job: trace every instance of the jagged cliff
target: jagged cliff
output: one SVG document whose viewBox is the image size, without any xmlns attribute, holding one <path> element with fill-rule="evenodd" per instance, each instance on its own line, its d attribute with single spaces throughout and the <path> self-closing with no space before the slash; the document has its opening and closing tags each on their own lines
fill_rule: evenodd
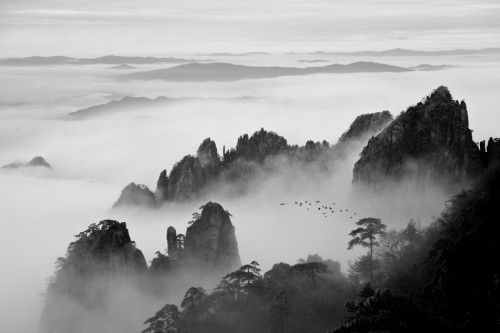
<svg viewBox="0 0 500 333">
<path fill-rule="evenodd" d="M 88 229 L 75 236 L 76 240 L 68 246 L 66 256 L 57 259 L 57 270 L 48 288 L 45 298 L 45 304 L 41 319 L 39 332 L 78 332 L 77 328 L 79 316 L 89 309 L 96 309 L 104 305 L 107 285 L 104 281 L 112 281 L 118 277 L 134 279 L 147 272 L 147 263 L 141 251 L 137 249 L 129 234 L 125 223 L 121 223 L 113 220 L 104 220 L 97 224 L 90 225 Z M 71 314 L 65 313 L 69 306 L 72 310 Z"/>
<path fill-rule="evenodd" d="M 494 138 L 490 137 L 486 145 L 485 141 L 480 141 L 480 149 L 481 163 L 484 169 L 488 168 L 491 164 L 500 159 L 500 138 Z"/>
<path fill-rule="evenodd" d="M 77 239 L 68 246 L 66 256 L 59 258 L 57 263 L 58 267 L 53 283 L 51 285 L 51 290 L 60 291 L 78 296 L 79 291 L 74 288 L 77 280 L 83 280 L 99 274 L 108 274 L 112 273 L 123 274 L 131 274 L 142 273 L 147 270 L 147 266 L 146 261 L 141 251 L 135 247 L 134 243 L 131 239 L 125 222 L 119 222 L 112 220 L 104 220 L 96 224 L 90 225 L 88 229 L 75 236 Z"/>
<path fill-rule="evenodd" d="M 184 246 L 185 256 L 195 261 L 204 263 L 206 265 L 227 269 L 231 269 L 241 265 L 234 227 L 231 222 L 230 215 L 219 203 L 209 202 L 202 207 L 201 215 L 187 228 Z"/>
<path fill-rule="evenodd" d="M 186 231 L 186 235 L 181 234 L 177 234 L 176 230 L 171 226 L 167 229 L 168 255 L 171 260 L 176 261 L 176 265 L 180 267 L 187 265 L 194 266 L 211 271 L 215 270 L 220 271 L 228 271 L 241 264 L 238 247 L 235 234 L 235 229 L 230 219 L 230 215 L 219 203 L 209 202 L 201 207 L 201 213 L 193 213 L 193 219 Z"/>
<path fill-rule="evenodd" d="M 403 112 L 377 136 L 371 138 L 354 167 L 353 174 L 353 183 L 358 184 L 363 184 L 376 187 L 389 180 L 399 181 L 404 179 L 412 181 L 422 180 L 433 181 L 449 185 L 465 181 L 481 172 L 479 149 L 472 139 L 472 132 L 469 128 L 467 109 L 465 102 L 454 101 L 447 87 L 440 86 L 421 102 Z"/>
<path fill-rule="evenodd" d="M 209 138 L 205 139 L 199 147 L 195 156 L 187 155 L 173 166 L 169 175 L 165 169 L 161 171 L 154 194 L 144 185 L 129 184 L 122 192 L 114 207 L 130 205 L 139 205 L 151 207 L 158 206 L 166 202 L 183 202 L 199 199 L 208 188 L 219 181 L 232 184 L 238 183 L 244 184 L 260 171 L 267 160 L 279 156 L 283 157 L 291 162 L 306 165 L 314 163 L 321 165 L 323 170 L 327 169 L 336 156 L 350 149 L 349 142 L 366 140 L 369 136 L 377 133 L 392 120 L 392 115 L 387 111 L 358 116 L 348 130 L 342 136 L 336 145 L 330 145 L 327 141 L 317 142 L 310 140 L 303 146 L 289 145 L 285 138 L 273 132 L 261 129 L 250 136 L 246 134 L 239 137 L 235 148 L 227 150 L 223 149 L 222 158 L 219 154 L 215 142 Z"/>
</svg>

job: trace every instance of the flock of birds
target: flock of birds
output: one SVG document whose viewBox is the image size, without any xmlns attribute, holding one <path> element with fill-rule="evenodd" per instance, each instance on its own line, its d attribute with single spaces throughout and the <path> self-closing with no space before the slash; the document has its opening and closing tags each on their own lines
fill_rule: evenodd
<svg viewBox="0 0 500 333">
<path fill-rule="evenodd" d="M 320 213 L 324 218 L 328 218 L 328 216 L 336 214 L 342 214 L 351 219 L 353 219 L 357 216 L 357 212 L 350 210 L 346 208 L 341 209 L 337 207 L 335 202 L 330 203 L 326 203 L 319 200 L 310 201 L 307 200 L 303 201 L 294 201 L 289 203 L 287 202 L 281 202 L 279 206 L 284 206 L 289 205 L 294 207 L 301 208 L 312 213 Z"/>
</svg>

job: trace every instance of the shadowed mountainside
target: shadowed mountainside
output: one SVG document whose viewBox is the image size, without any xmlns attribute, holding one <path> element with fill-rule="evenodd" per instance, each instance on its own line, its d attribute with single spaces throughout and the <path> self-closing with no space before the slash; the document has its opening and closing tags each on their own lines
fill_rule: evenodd
<svg viewBox="0 0 500 333">
<path fill-rule="evenodd" d="M 367 145 L 362 151 L 360 159 L 356 162 L 353 173 L 353 183 L 358 184 L 363 184 L 376 187 L 390 181 L 406 181 L 410 183 L 421 183 L 421 181 L 437 181 L 444 185 L 456 185 L 469 181 L 482 172 L 478 147 L 472 139 L 472 132 L 469 128 L 467 107 L 464 101 L 460 102 L 453 99 L 447 87 L 440 86 L 421 102 L 403 112 L 388 126 L 378 135 L 370 139 Z"/>
<path fill-rule="evenodd" d="M 392 114 L 388 111 L 383 111 L 379 113 L 364 114 L 357 117 L 356 118 L 347 131 L 343 133 L 339 139 L 339 142 L 345 142 L 349 140 L 356 139 L 360 137 L 380 131 L 389 123 L 393 120 Z"/>
</svg>

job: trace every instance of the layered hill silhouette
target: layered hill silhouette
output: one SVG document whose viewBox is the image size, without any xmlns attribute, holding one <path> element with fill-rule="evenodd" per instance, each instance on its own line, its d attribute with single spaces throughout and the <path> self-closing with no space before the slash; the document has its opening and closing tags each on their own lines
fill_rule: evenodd
<svg viewBox="0 0 500 333">
<path fill-rule="evenodd" d="M 313 54 L 319 54 L 317 55 L 326 54 L 336 55 L 353 56 L 443 56 L 466 55 L 477 55 L 500 54 L 500 48 L 492 48 L 470 49 L 460 49 L 442 50 L 426 51 L 418 50 L 414 50 L 399 48 L 392 49 L 379 51 L 371 51 L 367 50 L 365 51 L 343 52 L 329 52 L 321 51 L 313 52 Z"/>
<path fill-rule="evenodd" d="M 127 64 L 121 64 L 119 65 L 108 67 L 108 69 L 120 70 L 135 69 L 138 67 Z"/>
<path fill-rule="evenodd" d="M 258 79 L 271 78 L 283 76 L 289 76 L 306 75 L 322 73 L 369 73 L 392 72 L 396 73 L 420 70 L 419 67 L 403 67 L 371 62 L 356 62 L 349 64 L 332 64 L 323 66 L 307 67 L 303 68 L 299 67 L 282 67 L 278 66 L 268 67 L 239 65 L 228 63 L 192 63 L 175 66 L 170 68 L 136 72 L 118 75 L 116 78 L 126 80 L 160 80 L 180 82 L 227 81 L 234 81 L 248 79 Z M 447 68 L 442 66 L 435 66 L 427 65 L 425 70 L 438 70 Z"/>
<path fill-rule="evenodd" d="M 74 111 L 69 114 L 72 118 L 83 119 L 131 110 L 135 110 L 153 106 L 163 105 L 175 103 L 197 101 L 211 100 L 230 101 L 248 101 L 258 99 L 255 97 L 244 96 L 232 98 L 212 98 L 190 97 L 186 97 L 172 98 L 164 96 L 160 96 L 155 98 L 139 97 L 132 97 L 128 96 L 120 99 L 110 101 L 106 103 L 92 106 Z"/>
</svg>

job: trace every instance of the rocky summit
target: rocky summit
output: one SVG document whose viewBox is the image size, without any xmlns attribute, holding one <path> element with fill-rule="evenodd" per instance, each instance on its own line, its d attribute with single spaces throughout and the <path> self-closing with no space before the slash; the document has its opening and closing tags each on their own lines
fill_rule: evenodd
<svg viewBox="0 0 500 333">
<path fill-rule="evenodd" d="M 230 269 L 241 265 L 234 227 L 231 221 L 229 212 L 225 210 L 219 203 L 209 202 L 202 207 L 202 212 L 192 224 L 187 229 L 184 245 L 184 249 L 188 257 L 197 261 L 216 267 L 220 267 Z"/>
<path fill-rule="evenodd" d="M 122 190 L 119 199 L 114 203 L 113 207 L 128 206 L 145 206 L 152 207 L 156 205 L 155 194 L 145 185 L 140 184 L 130 183 Z"/>
<path fill-rule="evenodd" d="M 201 213 L 195 213 L 189 227 L 187 229 L 185 237 L 181 234 L 177 235 L 176 231 L 173 227 L 169 227 L 167 232 L 168 250 L 168 254 L 170 258 L 179 262 L 179 266 L 190 265 L 202 266 L 210 271 L 217 270 L 227 271 L 239 266 L 241 264 L 238 247 L 235 234 L 235 229 L 231 221 L 229 212 L 224 209 L 219 203 L 209 202 L 201 207 Z"/>
<path fill-rule="evenodd" d="M 104 220 L 99 223 L 90 225 L 88 229 L 75 236 L 76 240 L 68 245 L 66 256 L 57 259 L 57 270 L 54 277 L 49 284 L 45 299 L 45 306 L 41 317 L 40 332 L 54 333 L 59 332 L 77 332 L 78 317 L 91 308 L 98 308 L 104 304 L 105 295 L 108 291 L 109 281 L 114 281 L 119 277 L 126 279 L 134 279 L 147 271 L 147 263 L 142 253 L 131 239 L 125 223 L 112 220 Z M 75 309 L 74 318 L 70 316 L 66 317 L 60 315 L 70 303 Z"/>
<path fill-rule="evenodd" d="M 435 90 L 422 101 L 403 112 L 377 136 L 371 138 L 361 154 L 360 158 L 355 164 L 353 174 L 353 183 L 380 187 L 386 181 L 407 181 L 426 180 L 447 185 L 454 185 L 468 180 L 481 172 L 481 166 L 479 149 L 472 139 L 472 132 L 469 127 L 467 106 L 464 101 L 453 100 L 452 95 L 446 87 L 442 86 Z"/>
</svg>

